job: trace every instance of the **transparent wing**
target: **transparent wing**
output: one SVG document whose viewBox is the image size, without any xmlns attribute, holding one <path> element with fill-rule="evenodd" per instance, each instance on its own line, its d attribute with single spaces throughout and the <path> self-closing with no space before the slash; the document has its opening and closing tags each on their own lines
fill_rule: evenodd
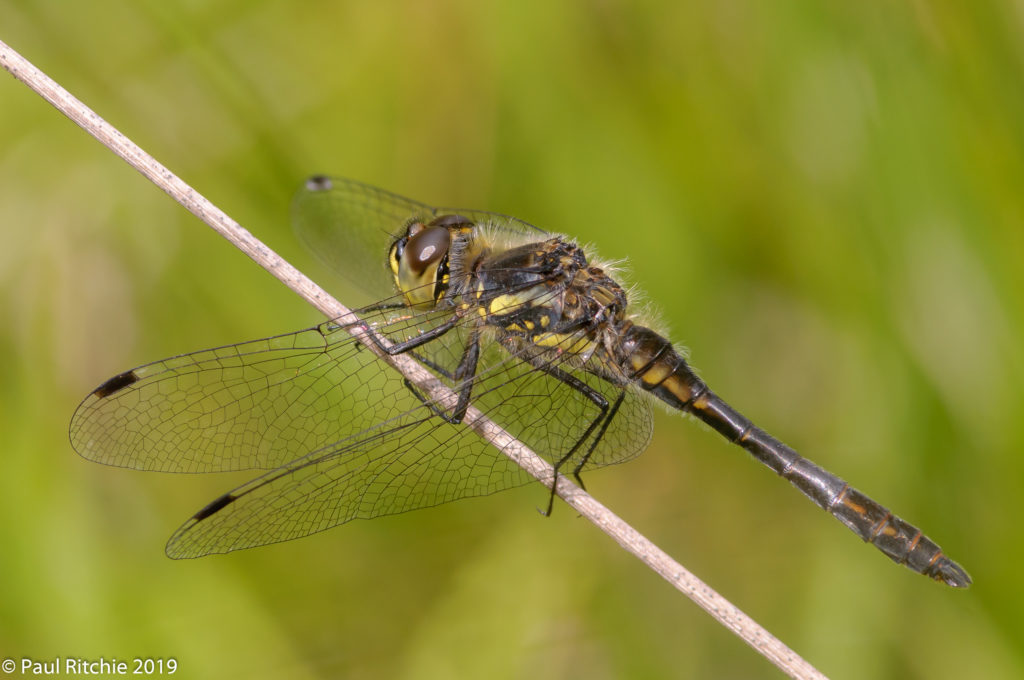
<svg viewBox="0 0 1024 680">
<path fill-rule="evenodd" d="M 88 395 L 75 412 L 70 427 L 71 444 L 84 458 L 110 465 L 151 471 L 197 473 L 276 468 L 303 455 L 413 407 L 403 393 L 402 383 L 384 372 L 381 363 L 338 325 L 327 323 L 299 332 L 182 355 L 151 363 L 115 376 Z M 412 321 L 396 323 L 396 331 Z"/>
<path fill-rule="evenodd" d="M 531 481 L 527 473 L 464 426 L 447 424 L 420 405 L 353 437 L 313 453 L 255 479 L 214 501 L 179 528 L 167 543 L 167 555 L 176 558 L 189 558 L 295 539 L 359 518 L 366 519 L 427 507 L 466 497 L 486 495 Z M 503 380 L 502 388 L 486 392 L 477 405 L 499 422 L 504 422 L 539 453 L 560 451 L 582 433 L 581 409 L 576 393 L 537 371 L 523 371 L 523 364 L 506 364 L 509 375 L 498 369 L 489 380 Z M 596 450 L 588 468 L 618 462 L 643 451 L 650 437 L 650 406 L 629 392 L 622 409 Z"/>
<path fill-rule="evenodd" d="M 529 480 L 523 471 L 495 450 L 487 452 L 484 443 L 464 427 L 447 425 L 422 406 L 410 409 L 368 431 L 311 454 L 257 478 L 214 501 L 178 529 L 168 542 L 167 554 L 174 558 L 191 558 L 298 538 L 359 518 L 370 518 L 430 506 L 464 497 L 482 495 L 522 484 Z"/>
<path fill-rule="evenodd" d="M 192 557 L 298 538 L 356 518 L 371 518 L 503 490 L 529 481 L 527 474 L 464 426 L 448 424 L 404 384 L 403 377 L 335 325 L 324 324 L 304 331 L 175 357 L 127 371 L 101 385 L 82 402 L 71 423 L 71 443 L 81 455 L 97 462 L 146 470 L 204 472 L 253 468 L 271 470 L 217 500 L 186 523 L 167 544 L 171 557 Z M 512 355 L 494 341 L 485 344 L 472 387 L 472 403 L 552 463 L 562 458 L 601 412 L 592 400 L 572 387 Z M 630 391 L 584 469 L 619 462 L 639 454 L 648 444 L 652 428 L 650 408 L 644 398 Z M 400 310 L 373 314 L 365 320 L 393 342 L 416 336 L 448 318 L 441 312 L 414 314 Z M 569 363 L 560 348 L 549 348 L 540 359 L 568 371 L 613 403 L 622 389 Z M 467 326 L 461 325 L 439 342 L 428 343 L 431 357 L 446 365 L 456 365 L 464 347 L 452 339 L 469 337 Z M 589 448 L 593 438 L 582 443 L 571 465 Z M 468 315 L 464 324 L 475 323 L 475 315 Z"/>
<path fill-rule="evenodd" d="M 478 210 L 434 207 L 375 187 L 348 179 L 315 176 L 306 181 L 293 199 L 292 212 L 293 225 L 300 239 L 325 265 L 347 277 L 377 299 L 392 294 L 393 288 L 386 261 L 388 247 L 400 235 L 410 218 L 429 219 L 440 215 L 456 213 L 508 235 L 525 235 L 535 239 L 546 238 L 546 232 L 514 217 Z"/>
</svg>

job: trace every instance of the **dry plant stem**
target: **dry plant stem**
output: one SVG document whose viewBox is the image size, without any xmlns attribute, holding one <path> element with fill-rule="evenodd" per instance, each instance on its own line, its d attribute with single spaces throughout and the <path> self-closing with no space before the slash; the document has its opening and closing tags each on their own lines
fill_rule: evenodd
<svg viewBox="0 0 1024 680">
<path fill-rule="evenodd" d="M 329 318 L 347 325 L 357 320 L 351 312 L 150 156 L 0 40 L 0 63 L 7 70 L 123 159 Z M 676 562 L 647 539 L 586 493 L 563 477 L 557 479 L 557 494 L 568 504 L 600 528 L 792 678 L 824 678 L 822 674 L 759 625 Z M 464 423 L 548 487 L 552 484 L 553 471 L 550 465 L 471 406 Z M 454 404 L 455 395 L 410 357 L 382 355 L 382 359 L 441 402 Z M 351 331 L 367 348 L 380 355 L 378 347 L 370 340 L 365 326 L 354 325 Z"/>
</svg>

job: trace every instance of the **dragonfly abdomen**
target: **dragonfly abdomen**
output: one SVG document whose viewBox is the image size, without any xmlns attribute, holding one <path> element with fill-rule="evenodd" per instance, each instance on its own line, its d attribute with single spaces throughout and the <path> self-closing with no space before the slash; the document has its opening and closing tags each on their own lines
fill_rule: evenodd
<svg viewBox="0 0 1024 680">
<path fill-rule="evenodd" d="M 632 325 L 624 331 L 619 364 L 632 369 L 634 378 L 642 388 L 674 407 L 692 414 L 786 479 L 816 504 L 827 511 L 865 541 L 872 544 L 891 559 L 927 576 L 955 587 L 965 587 L 971 583 L 969 575 L 957 564 L 945 556 L 941 548 L 915 527 L 896 516 L 886 508 L 852 487 L 840 478 L 817 465 L 755 425 L 708 388 L 667 340 L 650 329 Z"/>
</svg>

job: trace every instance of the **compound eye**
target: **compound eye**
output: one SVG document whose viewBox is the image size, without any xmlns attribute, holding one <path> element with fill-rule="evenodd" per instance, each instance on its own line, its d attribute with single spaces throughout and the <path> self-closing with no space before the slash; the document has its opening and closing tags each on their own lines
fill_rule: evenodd
<svg viewBox="0 0 1024 680">
<path fill-rule="evenodd" d="M 432 266 L 436 266 L 448 252 L 451 240 L 448 229 L 441 227 L 427 227 L 410 236 L 407 241 L 402 256 L 405 264 L 415 276 L 420 276 Z"/>
</svg>

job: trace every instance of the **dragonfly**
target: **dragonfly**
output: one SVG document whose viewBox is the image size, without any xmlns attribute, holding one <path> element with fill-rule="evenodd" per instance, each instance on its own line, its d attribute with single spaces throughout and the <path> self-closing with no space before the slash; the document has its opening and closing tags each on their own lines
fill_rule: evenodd
<svg viewBox="0 0 1024 680">
<path fill-rule="evenodd" d="M 191 558 L 296 539 L 354 520 L 390 515 L 520 486 L 533 478 L 461 423 L 471 405 L 579 483 L 583 472 L 635 458 L 648 446 L 653 430 L 652 405 L 657 402 L 697 418 L 788 481 L 820 507 L 895 562 L 955 588 L 971 585 L 969 574 L 917 528 L 766 432 L 713 392 L 684 359 L 682 350 L 644 322 L 613 268 L 592 257 L 573 240 L 500 213 L 435 207 L 353 180 L 314 175 L 293 199 L 293 222 L 300 239 L 326 263 L 363 285 L 378 301 L 357 311 L 358 321 L 332 321 L 292 333 L 175 356 L 119 373 L 86 395 L 69 425 L 72 446 L 85 459 L 113 466 L 161 472 L 194 473 L 253 470 L 257 476 L 201 508 L 170 537 L 165 550 L 171 558 Z M 391 368 L 378 354 L 409 355 L 451 390 L 455 399 L 437 400 Z M 350 333 L 357 325 L 381 352 L 372 351 Z"/>
</svg>

